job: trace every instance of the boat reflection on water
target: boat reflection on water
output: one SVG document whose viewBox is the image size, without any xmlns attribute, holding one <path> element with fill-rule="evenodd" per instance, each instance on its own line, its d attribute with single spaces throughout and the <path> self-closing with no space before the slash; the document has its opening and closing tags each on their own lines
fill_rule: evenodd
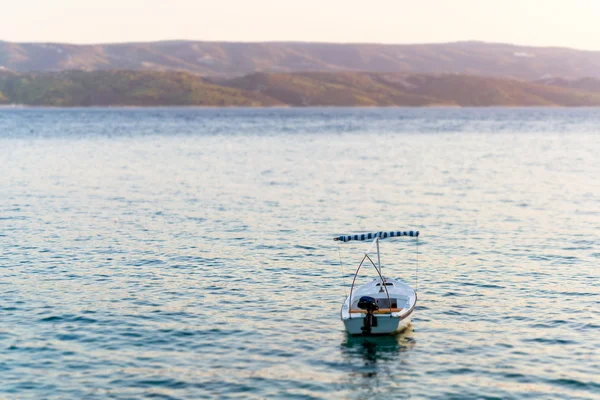
<svg viewBox="0 0 600 400">
<path fill-rule="evenodd" d="M 364 366 L 374 365 L 379 362 L 385 362 L 397 359 L 398 354 L 405 352 L 413 348 L 416 344 L 413 330 L 411 325 L 404 332 L 391 336 L 370 336 L 370 337 L 346 335 L 346 340 L 342 344 L 342 353 L 345 359 L 356 362 L 359 358 L 362 361 Z"/>
<path fill-rule="evenodd" d="M 390 388 L 390 381 L 397 380 L 400 371 L 405 370 L 405 362 L 416 343 L 413 330 L 411 325 L 403 332 L 393 336 L 375 336 L 367 337 L 346 335 L 345 340 L 341 345 L 341 353 L 349 372 L 344 380 L 343 386 L 361 398 L 369 398 L 379 393 L 379 389 Z"/>
</svg>

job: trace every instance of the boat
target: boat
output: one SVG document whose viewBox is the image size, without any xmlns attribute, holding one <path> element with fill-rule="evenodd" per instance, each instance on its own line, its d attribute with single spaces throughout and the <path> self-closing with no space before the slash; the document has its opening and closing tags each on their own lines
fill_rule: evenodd
<svg viewBox="0 0 600 400">
<path fill-rule="evenodd" d="M 411 318 L 417 302 L 417 291 L 400 279 L 384 277 L 382 273 L 379 243 L 382 239 L 401 237 L 414 237 L 418 246 L 419 231 L 393 231 L 337 236 L 333 240 L 341 242 L 373 240 L 371 245 L 363 257 L 354 275 L 349 294 L 341 306 L 341 319 L 345 326 L 346 331 L 351 335 L 392 335 L 403 331 L 411 324 Z M 377 277 L 371 281 L 359 287 L 355 287 L 356 279 L 366 260 L 377 270 Z M 377 250 L 377 265 L 369 254 L 375 246 Z M 417 269 L 418 267 L 418 249 L 417 251 Z"/>
</svg>

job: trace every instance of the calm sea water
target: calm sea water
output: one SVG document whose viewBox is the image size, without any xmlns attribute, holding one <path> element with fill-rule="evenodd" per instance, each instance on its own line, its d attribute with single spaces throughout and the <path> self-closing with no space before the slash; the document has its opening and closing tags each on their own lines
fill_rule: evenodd
<svg viewBox="0 0 600 400">
<path fill-rule="evenodd" d="M 2 110 L 0 116 L 0 398 L 165 398 L 502 398 L 600 399 L 600 109 L 545 110 L 535 109 L 150 109 Z M 346 337 L 338 312 L 366 243 L 334 244 L 333 235 L 378 230 L 420 229 L 418 304 L 411 329 L 396 337 L 365 339 Z M 417 286 L 415 242 L 405 239 L 382 242 L 383 273 Z M 374 278 L 374 272 L 366 269 L 359 282 Z"/>
</svg>

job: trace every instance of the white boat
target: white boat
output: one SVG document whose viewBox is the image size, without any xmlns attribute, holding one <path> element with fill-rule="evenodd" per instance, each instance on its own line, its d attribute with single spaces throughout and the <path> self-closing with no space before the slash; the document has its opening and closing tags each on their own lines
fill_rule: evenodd
<svg viewBox="0 0 600 400">
<path fill-rule="evenodd" d="M 349 295 L 345 300 L 341 309 L 341 319 L 345 325 L 346 331 L 352 335 L 387 335 L 399 333 L 404 330 L 410 325 L 411 317 L 417 302 L 417 295 L 416 291 L 400 279 L 387 278 L 382 275 L 381 268 L 381 259 L 379 249 L 379 243 L 381 239 L 406 236 L 415 238 L 418 244 L 419 231 L 394 231 L 392 232 L 382 232 L 354 235 L 337 236 L 333 240 L 345 242 L 355 240 L 359 241 L 372 240 L 371 246 L 362 259 L 355 273 Z M 377 271 L 378 277 L 370 282 L 355 288 L 356 277 L 367 259 Z M 377 266 L 369 255 L 374 245 L 377 250 Z"/>
</svg>

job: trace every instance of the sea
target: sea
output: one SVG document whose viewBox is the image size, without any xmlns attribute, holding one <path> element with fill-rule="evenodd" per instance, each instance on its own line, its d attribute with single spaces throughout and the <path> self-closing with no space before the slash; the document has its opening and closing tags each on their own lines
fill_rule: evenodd
<svg viewBox="0 0 600 400">
<path fill-rule="evenodd" d="M 0 108 L 0 399 L 600 399 L 600 109 L 486 108 L 315 108 L 297 109 L 191 108 L 85 108 L 78 109 Z M 365 338 L 347 336 L 339 312 L 368 242 L 334 242 L 334 235 L 416 229 L 420 236 L 381 240 L 382 275 L 402 279 L 419 292 L 411 327 L 398 336 Z M 377 271 L 365 266 L 357 276 L 357 285 L 373 280 Z"/>
</svg>

